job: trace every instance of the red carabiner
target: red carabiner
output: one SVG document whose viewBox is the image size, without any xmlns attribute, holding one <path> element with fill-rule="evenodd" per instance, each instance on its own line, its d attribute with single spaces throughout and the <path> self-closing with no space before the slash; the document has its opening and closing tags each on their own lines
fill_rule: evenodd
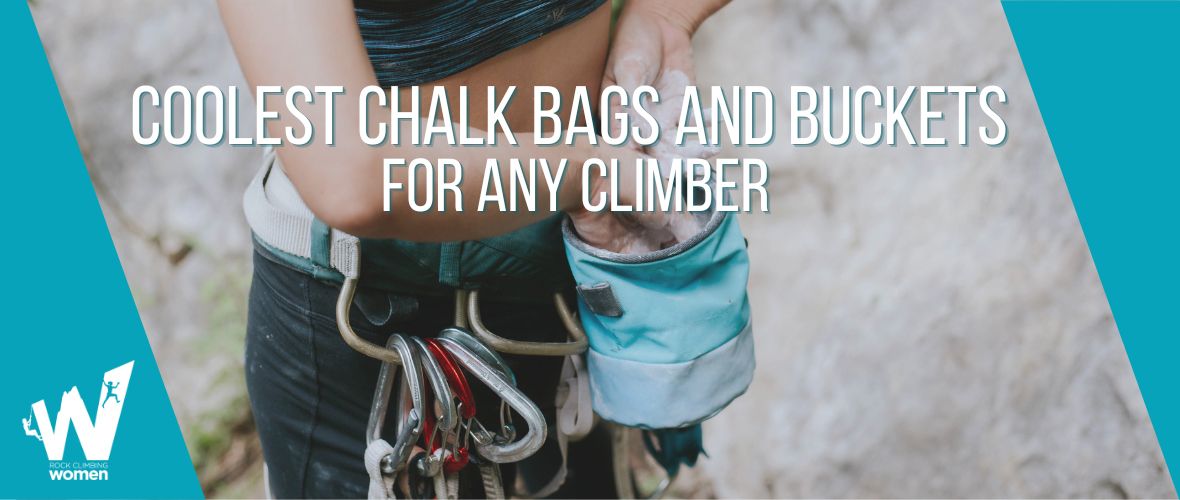
<svg viewBox="0 0 1180 500">
<path fill-rule="evenodd" d="M 474 399 L 462 370 L 452 355 L 439 345 L 437 339 L 425 339 L 429 349 L 438 362 L 446 377 L 448 384 L 460 401 L 459 409 L 461 418 L 470 419 L 475 416 L 476 410 Z M 469 455 L 466 447 L 458 447 L 456 442 L 455 451 L 444 459 L 443 466 L 444 473 L 448 475 L 454 474 L 469 463 Z"/>
<path fill-rule="evenodd" d="M 456 473 L 466 465 L 469 461 L 469 455 L 467 450 L 464 446 L 463 448 L 458 448 L 455 453 L 446 457 L 443 464 L 443 470 L 446 475 L 452 475 Z M 456 454 L 459 458 L 455 458 Z"/>
<path fill-rule="evenodd" d="M 463 372 L 456 360 L 442 347 L 438 343 L 438 339 L 426 339 L 427 346 L 438 362 L 446 377 L 449 385 L 461 402 L 460 413 L 462 418 L 467 419 L 474 417 L 476 411 L 475 402 Z"/>
</svg>

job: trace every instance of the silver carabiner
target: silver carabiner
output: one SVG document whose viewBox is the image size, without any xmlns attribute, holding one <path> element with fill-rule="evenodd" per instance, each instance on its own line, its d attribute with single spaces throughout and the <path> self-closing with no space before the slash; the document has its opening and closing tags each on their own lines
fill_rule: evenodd
<svg viewBox="0 0 1180 500">
<path fill-rule="evenodd" d="M 393 370 L 400 364 L 384 361 L 381 366 L 372 405 L 370 411 L 366 433 L 366 441 L 367 445 L 381 438 L 381 433 L 387 410 L 390 395 L 395 378 Z M 390 347 L 393 343 L 392 335 L 386 345 Z"/>
<path fill-rule="evenodd" d="M 427 379 L 435 396 L 435 400 L 441 408 L 441 430 L 444 434 L 454 428 L 458 424 L 457 411 L 454 401 L 454 396 L 447 381 L 446 377 L 441 367 L 428 348 L 424 340 L 415 336 L 410 336 L 409 339 L 414 348 Z"/>
<path fill-rule="evenodd" d="M 500 463 L 516 462 L 534 454 L 545 442 L 547 435 L 547 425 L 543 415 L 537 406 L 494 368 L 459 342 L 445 337 L 439 337 L 439 343 L 466 369 L 505 401 L 524 418 L 528 425 L 528 433 L 518 441 L 500 444 L 491 439 L 476 439 L 475 446 L 478 453 L 483 457 L 493 462 Z"/>
<path fill-rule="evenodd" d="M 470 332 L 460 327 L 452 327 L 444 329 L 437 337 L 450 339 L 458 342 L 483 359 L 486 363 L 499 371 L 512 385 L 516 386 L 516 380 L 513 373 L 503 358 L 495 351 L 482 342 Z"/>
<path fill-rule="evenodd" d="M 486 363 L 496 369 L 513 385 L 517 384 L 514 374 L 503 358 L 494 350 L 483 343 L 470 332 L 460 327 L 452 327 L 443 330 L 437 337 L 454 340 L 462 344 L 471 351 L 482 358 Z M 506 402 L 502 400 L 500 410 L 500 435 L 495 438 L 498 442 L 512 442 L 515 438 L 515 429 L 511 421 L 511 411 L 506 408 Z"/>
<path fill-rule="evenodd" d="M 397 352 L 404 367 L 402 371 L 405 384 L 409 388 L 413 407 L 399 419 L 399 430 L 397 439 L 393 445 L 393 453 L 382 458 L 382 471 L 388 473 L 396 472 L 404 466 L 425 424 L 419 409 L 423 407 L 421 371 L 417 358 L 411 346 L 401 334 L 394 334 L 389 339 L 386 349 Z M 381 438 L 388 407 L 388 403 L 394 380 L 394 372 L 400 366 L 387 361 L 382 363 L 366 433 L 366 445 Z"/>
</svg>

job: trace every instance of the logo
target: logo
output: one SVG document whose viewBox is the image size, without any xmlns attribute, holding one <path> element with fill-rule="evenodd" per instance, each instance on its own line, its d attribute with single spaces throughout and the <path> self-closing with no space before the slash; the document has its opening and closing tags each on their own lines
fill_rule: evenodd
<svg viewBox="0 0 1180 500">
<path fill-rule="evenodd" d="M 77 386 L 62 394 L 61 403 L 55 420 L 51 422 L 44 399 L 32 404 L 28 418 L 22 419 L 25 434 L 42 442 L 50 463 L 50 477 L 54 480 L 106 480 L 108 476 L 106 464 L 110 454 L 128 388 L 134 360 L 106 372 L 100 386 L 99 402 L 95 418 L 91 419 Z M 74 428 L 84 452 L 86 463 L 62 462 L 71 423 Z"/>
</svg>

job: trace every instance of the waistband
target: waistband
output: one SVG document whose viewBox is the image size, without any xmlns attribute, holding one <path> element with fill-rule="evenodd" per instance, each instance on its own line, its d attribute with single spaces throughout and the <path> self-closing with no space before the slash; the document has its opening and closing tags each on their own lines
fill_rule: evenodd
<svg viewBox="0 0 1180 500">
<path fill-rule="evenodd" d="M 243 195 L 243 206 L 257 246 L 264 249 L 287 265 L 323 280 L 342 282 L 347 278 L 357 279 L 359 286 L 395 292 L 445 297 L 451 296 L 456 288 L 488 290 L 483 296 L 509 302 L 549 303 L 554 292 L 573 289 L 573 278 L 567 262 L 561 236 L 561 216 L 555 216 L 505 235 L 480 240 L 444 243 L 417 243 L 393 239 L 361 239 L 331 228 L 315 218 L 286 179 L 274 150 L 269 150 L 264 156 L 263 165 Z"/>
</svg>

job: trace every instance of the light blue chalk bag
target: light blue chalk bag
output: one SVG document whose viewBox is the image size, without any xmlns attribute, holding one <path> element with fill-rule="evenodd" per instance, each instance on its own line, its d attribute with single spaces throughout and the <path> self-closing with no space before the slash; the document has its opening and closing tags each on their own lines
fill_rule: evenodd
<svg viewBox="0 0 1180 500">
<path fill-rule="evenodd" d="M 590 346 L 587 357 L 593 408 L 601 417 L 628 426 L 652 429 L 687 427 L 713 417 L 744 392 L 752 380 L 755 363 L 750 309 L 746 289 L 750 267 L 745 242 L 733 212 L 713 212 L 697 215 L 708 222 L 694 237 L 662 250 L 644 254 L 620 254 L 592 247 L 579 238 L 568 216 L 562 224 L 566 251 L 577 286 L 579 309 Z"/>
</svg>

